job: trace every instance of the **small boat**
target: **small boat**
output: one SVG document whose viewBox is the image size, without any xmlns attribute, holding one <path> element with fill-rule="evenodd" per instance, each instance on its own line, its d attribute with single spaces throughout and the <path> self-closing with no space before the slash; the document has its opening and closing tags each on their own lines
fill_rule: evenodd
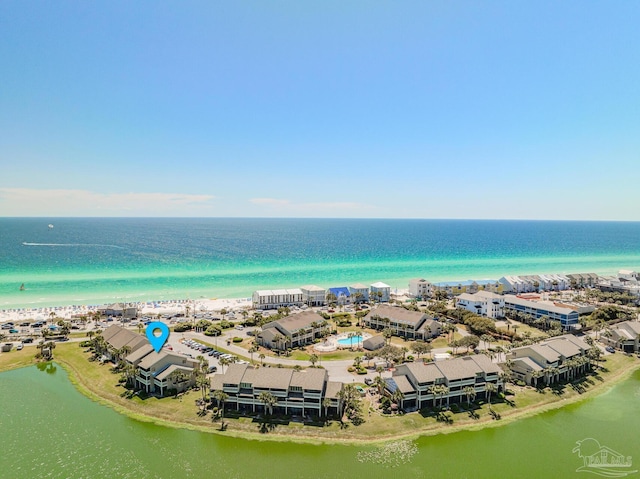
<svg viewBox="0 0 640 479">
<path fill-rule="evenodd" d="M 25 289 L 25 287 L 24 283 L 22 283 L 19 289 L 21 290 L 19 291 L 24 291 Z"/>
<path fill-rule="evenodd" d="M 51 229 L 55 228 L 54 227 L 54 225 L 52 224 L 48 224 L 48 228 Z"/>
</svg>

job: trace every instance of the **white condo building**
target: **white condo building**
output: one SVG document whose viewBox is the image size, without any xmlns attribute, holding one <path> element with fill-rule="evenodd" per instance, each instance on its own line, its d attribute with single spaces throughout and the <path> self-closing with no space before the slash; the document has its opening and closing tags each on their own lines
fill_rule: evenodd
<svg viewBox="0 0 640 479">
<path fill-rule="evenodd" d="M 474 294 L 464 293 L 457 297 L 457 307 L 463 308 L 474 313 L 494 319 L 503 317 L 505 303 L 504 296 L 486 291 L 480 291 Z"/>
</svg>

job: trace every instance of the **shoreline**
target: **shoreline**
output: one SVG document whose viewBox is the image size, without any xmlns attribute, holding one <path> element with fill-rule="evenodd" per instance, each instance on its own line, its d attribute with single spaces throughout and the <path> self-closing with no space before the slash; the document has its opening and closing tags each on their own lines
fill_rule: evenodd
<svg viewBox="0 0 640 479">
<path fill-rule="evenodd" d="M 496 420 L 485 414 L 478 422 L 448 426 L 437 423 L 435 427 L 429 426 L 422 429 L 413 429 L 405 433 L 393 434 L 371 438 L 357 437 L 328 437 L 321 435 L 296 434 L 289 431 L 282 433 L 274 432 L 266 434 L 231 428 L 220 432 L 219 424 L 209 421 L 207 425 L 175 420 L 165 417 L 157 417 L 146 413 L 142 413 L 106 397 L 89 384 L 72 362 L 64 358 L 64 353 L 53 360 L 64 368 L 71 382 L 79 393 L 91 400 L 107 407 L 134 420 L 179 429 L 185 429 L 247 440 L 302 443 L 319 445 L 326 444 L 372 446 L 399 440 L 416 440 L 423 437 L 466 431 L 475 431 L 487 428 L 499 427 L 546 412 L 584 401 L 605 393 L 619 383 L 627 379 L 640 368 L 640 362 L 632 361 L 613 372 L 609 371 L 607 376 L 602 383 L 597 384 L 582 394 L 577 394 L 568 398 L 557 397 L 547 402 L 542 402 L 516 409 L 511 413 L 501 413 L 502 419 Z M 0 368 L 0 372 L 35 365 L 31 356 L 28 356 L 29 362 L 20 362 Z M 228 427 L 234 423 L 227 422 Z M 194 404 L 194 414 L 196 409 Z"/>
</svg>

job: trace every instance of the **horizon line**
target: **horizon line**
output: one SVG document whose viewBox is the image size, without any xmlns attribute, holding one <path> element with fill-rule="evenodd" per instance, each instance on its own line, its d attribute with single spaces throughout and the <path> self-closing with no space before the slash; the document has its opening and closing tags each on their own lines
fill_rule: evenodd
<svg viewBox="0 0 640 479">
<path fill-rule="evenodd" d="M 565 218 L 561 219 L 537 218 L 446 218 L 414 217 L 310 217 L 284 216 L 143 216 L 65 216 L 61 215 L 55 216 L 37 216 L 0 216 L 0 219 L 108 219 L 207 219 L 249 219 L 280 220 L 284 219 L 305 220 L 375 220 L 398 221 L 408 220 L 409 221 L 510 221 L 514 222 L 518 221 L 539 222 L 610 222 L 639 223 L 640 219 L 571 219 Z"/>
</svg>

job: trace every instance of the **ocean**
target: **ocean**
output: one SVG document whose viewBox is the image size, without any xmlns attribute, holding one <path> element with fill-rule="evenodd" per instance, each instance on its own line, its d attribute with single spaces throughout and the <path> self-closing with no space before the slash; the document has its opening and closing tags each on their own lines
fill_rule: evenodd
<svg viewBox="0 0 640 479">
<path fill-rule="evenodd" d="M 293 287 L 310 284 L 328 287 L 383 281 L 395 288 L 407 288 L 409 278 L 423 277 L 431 281 L 498 278 L 507 274 L 593 272 L 612 275 L 620 268 L 640 269 L 640 222 L 628 222 L 344 219 L 150 218 L 0 218 L 0 309 L 80 304 L 94 305 L 118 301 L 249 297 L 254 290 Z"/>
</svg>

